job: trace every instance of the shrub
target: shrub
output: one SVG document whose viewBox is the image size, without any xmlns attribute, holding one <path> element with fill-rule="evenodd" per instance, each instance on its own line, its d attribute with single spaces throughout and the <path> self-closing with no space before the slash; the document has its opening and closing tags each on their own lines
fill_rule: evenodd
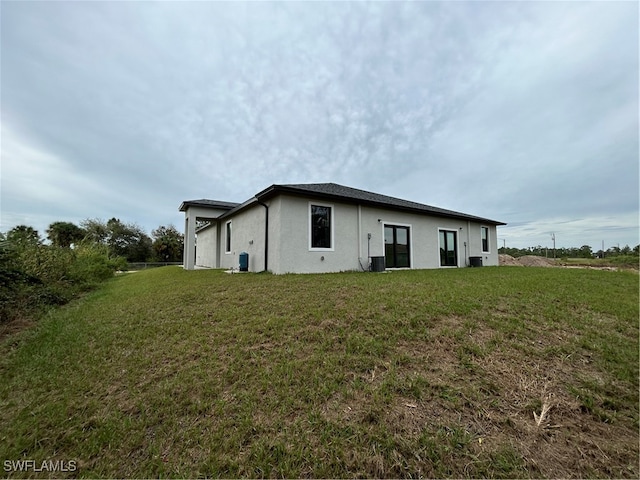
<svg viewBox="0 0 640 480">
<path fill-rule="evenodd" d="M 74 258 L 74 253 L 71 249 L 57 246 L 41 245 L 29 245 L 19 250 L 19 263 L 22 271 L 31 276 L 39 278 L 45 283 L 52 284 L 64 282 L 69 279 L 69 272 Z"/>
<path fill-rule="evenodd" d="M 618 266 L 623 267 L 629 267 L 638 269 L 640 261 L 638 256 L 632 255 L 621 255 L 607 258 L 607 261 Z"/>
<path fill-rule="evenodd" d="M 0 323 L 23 317 L 37 316 L 38 312 L 49 306 L 65 304 L 78 293 L 93 288 L 99 283 L 113 276 L 115 271 L 126 267 L 126 260 L 120 257 L 109 257 L 108 246 L 88 242 L 79 244 L 74 249 L 31 242 L 14 242 L 10 240 L 0 240 Z"/>
<path fill-rule="evenodd" d="M 112 276 L 116 270 L 123 269 L 126 265 L 126 260 L 121 257 L 109 257 L 108 246 L 104 245 L 89 243 L 83 243 L 74 250 L 75 258 L 69 273 L 72 281 L 77 284 L 87 286 L 91 286 Z"/>
</svg>

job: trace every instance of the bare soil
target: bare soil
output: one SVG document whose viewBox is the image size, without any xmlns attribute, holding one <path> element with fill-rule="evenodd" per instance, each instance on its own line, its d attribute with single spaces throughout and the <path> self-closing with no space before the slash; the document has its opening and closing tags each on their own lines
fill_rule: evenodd
<svg viewBox="0 0 640 480">
<path fill-rule="evenodd" d="M 499 265 L 503 266 L 525 266 L 544 267 L 548 267 L 559 266 L 554 259 L 531 255 L 524 256 L 517 258 L 510 255 L 504 254 L 499 254 Z"/>
</svg>

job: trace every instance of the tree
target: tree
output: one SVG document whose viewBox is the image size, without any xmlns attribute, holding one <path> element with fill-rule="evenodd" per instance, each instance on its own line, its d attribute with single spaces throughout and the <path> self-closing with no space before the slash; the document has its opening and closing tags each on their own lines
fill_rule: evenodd
<svg viewBox="0 0 640 480">
<path fill-rule="evenodd" d="M 184 244 L 183 234 L 179 233 L 173 225 L 161 226 L 159 228 L 152 231 L 153 243 L 153 249 L 156 259 L 156 260 L 164 262 L 178 262 L 182 260 Z"/>
<path fill-rule="evenodd" d="M 37 245 L 41 243 L 41 240 L 37 231 L 32 227 L 23 225 L 19 225 L 7 232 L 6 239 L 8 241 L 12 244 L 19 247 L 24 247 L 32 245 Z"/>
<path fill-rule="evenodd" d="M 579 250 L 580 257 L 583 258 L 591 258 L 593 257 L 593 253 L 591 247 L 588 245 L 583 245 Z"/>
<path fill-rule="evenodd" d="M 93 243 L 102 244 L 106 245 L 110 234 L 109 230 L 106 223 L 99 219 L 84 219 L 80 224 L 85 232 L 85 239 Z"/>
<path fill-rule="evenodd" d="M 54 246 L 59 246 L 65 248 L 69 248 L 83 239 L 85 235 L 84 230 L 70 222 L 53 222 L 46 231 L 47 237 Z"/>
<path fill-rule="evenodd" d="M 85 240 L 94 244 L 106 245 L 108 247 L 109 255 L 113 257 L 123 257 L 129 262 L 144 262 L 149 260 L 153 257 L 152 240 L 140 227 L 135 224 L 127 224 L 116 218 L 112 218 L 106 222 L 99 219 L 87 219 L 81 222 L 85 232 Z"/>
<path fill-rule="evenodd" d="M 152 242 L 149 236 L 147 236 L 141 228 L 134 224 L 124 224 L 119 219 L 113 218 L 107 222 L 107 228 L 109 232 L 109 236 L 107 242 L 112 255 L 121 256 L 127 259 L 128 262 L 144 262 L 149 260 L 152 255 Z"/>
<path fill-rule="evenodd" d="M 611 257 L 620 255 L 620 250 L 619 246 L 613 246 L 606 250 L 606 257 Z"/>
</svg>

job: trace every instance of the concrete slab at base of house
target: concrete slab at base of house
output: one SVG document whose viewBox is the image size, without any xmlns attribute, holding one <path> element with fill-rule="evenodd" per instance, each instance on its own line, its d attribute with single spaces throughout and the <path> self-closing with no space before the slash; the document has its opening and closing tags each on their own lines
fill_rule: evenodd
<svg viewBox="0 0 640 480">
<path fill-rule="evenodd" d="M 292 273 L 322 273 L 346 271 L 362 271 L 362 263 L 373 257 L 384 258 L 385 269 L 453 268 L 484 265 L 498 265 L 497 228 L 502 222 L 331 183 L 313 184 L 272 185 L 242 204 L 203 199 L 183 202 L 179 209 L 185 213 L 185 236 L 184 265 L 187 270 L 205 267 L 238 271 L 241 256 L 250 272 L 268 271 L 275 274 Z"/>
</svg>

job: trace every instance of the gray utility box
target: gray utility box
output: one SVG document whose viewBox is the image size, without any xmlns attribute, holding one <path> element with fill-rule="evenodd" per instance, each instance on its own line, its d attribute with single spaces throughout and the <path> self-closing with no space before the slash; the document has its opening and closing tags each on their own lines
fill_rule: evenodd
<svg viewBox="0 0 640 480">
<path fill-rule="evenodd" d="M 383 256 L 377 256 L 375 257 L 371 257 L 371 261 L 370 270 L 373 272 L 380 272 L 385 271 L 385 257 Z"/>
<path fill-rule="evenodd" d="M 483 265 L 483 261 L 481 256 L 472 256 L 470 257 L 469 258 L 471 267 L 482 267 Z"/>
<path fill-rule="evenodd" d="M 246 272 L 248 271 L 249 259 L 249 254 L 246 252 L 242 252 L 239 256 L 239 270 L 242 272 Z"/>
</svg>

